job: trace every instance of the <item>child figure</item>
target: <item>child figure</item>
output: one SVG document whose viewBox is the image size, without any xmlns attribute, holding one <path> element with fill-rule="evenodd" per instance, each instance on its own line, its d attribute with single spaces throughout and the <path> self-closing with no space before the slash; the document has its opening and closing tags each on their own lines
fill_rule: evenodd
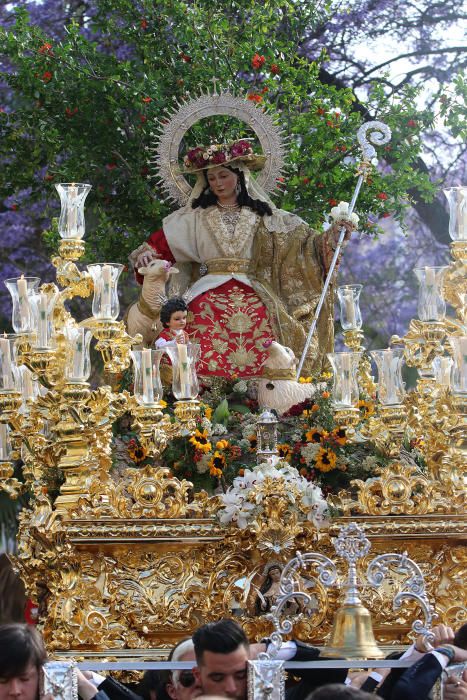
<svg viewBox="0 0 467 700">
<path fill-rule="evenodd" d="M 182 297 L 174 297 L 167 300 L 160 309 L 160 320 L 164 328 L 157 339 L 155 345 L 158 350 L 169 344 L 178 343 L 185 344 L 189 343 L 189 336 L 184 330 L 186 326 L 188 308 Z"/>
</svg>

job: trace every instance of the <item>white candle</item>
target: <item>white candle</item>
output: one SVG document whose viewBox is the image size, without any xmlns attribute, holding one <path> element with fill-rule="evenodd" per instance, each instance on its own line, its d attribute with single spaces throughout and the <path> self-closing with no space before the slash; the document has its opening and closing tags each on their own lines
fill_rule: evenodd
<svg viewBox="0 0 467 700">
<path fill-rule="evenodd" d="M 341 379 L 342 383 L 342 404 L 346 406 L 352 406 L 351 395 L 351 359 L 349 353 L 344 353 L 342 356 L 342 360 L 341 364 L 342 370 L 342 375 Z"/>
<path fill-rule="evenodd" d="M 102 278 L 102 287 L 101 300 L 102 312 L 103 318 L 111 318 L 111 309 L 112 269 L 110 265 L 103 265 L 101 274 Z"/>
<path fill-rule="evenodd" d="M 154 403 L 154 392 L 152 370 L 152 354 L 151 349 L 142 349 L 142 368 L 143 390 L 143 402 L 146 404 L 150 404 Z"/>
<path fill-rule="evenodd" d="M 348 324 L 349 323 L 353 329 L 356 327 L 355 303 L 353 290 L 351 289 L 346 290 L 344 298 L 345 302 L 345 307 Z"/>
<path fill-rule="evenodd" d="M 429 267 L 425 267 L 425 281 L 427 288 L 432 288 L 432 290 L 436 283 L 436 276 L 435 271 L 434 269 Z M 427 290 L 430 291 L 430 289 Z"/>
<path fill-rule="evenodd" d="M 437 303 L 436 273 L 434 269 L 429 267 L 425 267 L 425 281 L 426 291 L 425 320 L 435 320 L 439 317 Z"/>
<path fill-rule="evenodd" d="M 461 392 L 467 392 L 467 337 L 460 337 L 459 340 L 457 356 L 456 358 L 459 375 L 459 388 Z"/>
<path fill-rule="evenodd" d="M 71 238 L 73 235 L 77 235 L 77 200 L 78 188 L 72 183 L 68 189 L 68 201 L 67 208 L 68 206 L 67 227 Z"/>
<path fill-rule="evenodd" d="M 451 382 L 451 375 L 452 359 L 449 357 L 440 357 L 439 368 L 439 380 L 442 385 L 449 387 Z"/>
<path fill-rule="evenodd" d="M 29 328 L 29 322 L 30 314 L 28 296 L 27 285 L 27 281 L 22 274 L 17 283 L 19 304 L 21 323 L 22 328 L 27 329 Z"/>
<path fill-rule="evenodd" d="M 182 343 L 178 343 L 177 346 L 179 358 L 180 372 L 180 381 L 182 398 L 190 398 L 189 393 L 190 395 L 189 387 L 190 387 L 189 364 L 187 349 L 187 345 Z"/>
<path fill-rule="evenodd" d="M 9 451 L 8 426 L 4 423 L 0 423 L 0 460 L 5 461 L 9 459 Z"/>
<path fill-rule="evenodd" d="M 466 188 L 458 187 L 456 194 L 457 223 L 458 235 L 458 239 L 463 241 L 467 240 L 467 195 Z"/>
<path fill-rule="evenodd" d="M 10 341 L 4 337 L 0 337 L 0 350 L 2 357 L 2 368 L 3 388 L 9 390 L 14 389 L 13 380 L 13 376 L 10 353 Z"/>
<path fill-rule="evenodd" d="M 22 367 L 22 375 L 23 385 L 22 389 L 23 397 L 25 400 L 34 398 L 34 387 L 32 379 L 32 375 L 30 371 L 27 367 Z"/>
<path fill-rule="evenodd" d="M 398 404 L 397 396 L 395 390 L 395 385 L 393 373 L 393 363 L 394 357 L 391 349 L 383 350 L 382 369 L 382 380 L 379 384 L 384 384 L 386 396 L 380 397 L 380 401 L 386 405 Z M 380 392 L 382 387 L 380 385 Z"/>
<path fill-rule="evenodd" d="M 85 356 L 84 352 L 85 342 L 85 328 L 77 328 L 73 337 L 72 345 L 73 349 L 73 377 L 76 379 L 84 379 L 84 362 Z"/>
<path fill-rule="evenodd" d="M 43 348 L 47 348 L 49 344 L 48 331 L 48 296 L 44 293 L 40 293 L 38 303 L 38 347 Z"/>
</svg>

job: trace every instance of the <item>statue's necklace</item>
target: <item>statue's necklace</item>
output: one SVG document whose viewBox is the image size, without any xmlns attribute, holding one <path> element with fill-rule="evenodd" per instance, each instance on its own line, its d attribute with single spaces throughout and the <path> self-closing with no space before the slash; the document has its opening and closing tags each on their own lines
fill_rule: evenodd
<svg viewBox="0 0 467 700">
<path fill-rule="evenodd" d="M 234 211 L 240 209 L 240 205 L 236 202 L 233 204 L 223 204 L 219 202 L 217 202 L 217 206 L 221 209 L 228 211 Z"/>
</svg>

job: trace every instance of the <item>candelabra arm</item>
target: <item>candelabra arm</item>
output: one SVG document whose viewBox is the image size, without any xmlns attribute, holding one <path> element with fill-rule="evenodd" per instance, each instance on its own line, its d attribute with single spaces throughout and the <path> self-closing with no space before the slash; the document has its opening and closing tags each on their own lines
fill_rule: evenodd
<svg viewBox="0 0 467 700">
<path fill-rule="evenodd" d="M 121 321 L 117 321 L 93 318 L 79 324 L 90 329 L 97 341 L 96 346 L 96 350 L 100 352 L 104 363 L 104 372 L 112 374 L 117 374 L 125 370 L 130 364 L 130 351 L 132 346 L 141 344 L 143 339 L 140 333 L 133 337 L 127 334 L 125 324 Z"/>
<path fill-rule="evenodd" d="M 424 634 L 428 642 L 433 641 L 434 637 L 431 632 L 433 617 L 433 608 L 426 594 L 424 577 L 418 565 L 405 554 L 387 553 L 376 557 L 369 563 L 366 574 L 367 579 L 371 586 L 379 588 L 386 580 L 391 568 L 394 568 L 395 572 L 399 574 L 407 575 L 400 590 L 393 597 L 393 609 L 397 611 L 405 600 L 413 600 L 418 603 L 424 615 L 424 621 L 415 620 L 412 625 L 413 631 L 418 634 Z"/>
</svg>

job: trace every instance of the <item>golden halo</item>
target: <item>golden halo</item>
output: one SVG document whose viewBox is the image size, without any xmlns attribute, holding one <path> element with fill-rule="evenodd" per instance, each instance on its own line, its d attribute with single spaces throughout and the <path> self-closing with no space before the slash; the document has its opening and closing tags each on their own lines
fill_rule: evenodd
<svg viewBox="0 0 467 700">
<path fill-rule="evenodd" d="M 195 123 L 204 118 L 220 115 L 226 115 L 236 118 L 245 123 L 253 130 L 261 146 L 265 162 L 256 182 L 268 193 L 274 192 L 278 187 L 278 182 L 285 164 L 284 159 L 284 140 L 281 127 L 276 123 L 271 115 L 243 97 L 236 96 L 226 90 L 218 94 L 204 94 L 198 97 L 189 99 L 177 106 L 161 124 L 157 147 L 153 149 L 155 155 L 151 162 L 157 169 L 157 177 L 167 196 L 180 205 L 186 204 L 192 189 L 179 164 L 179 152 L 181 142 L 186 133 Z"/>
</svg>

